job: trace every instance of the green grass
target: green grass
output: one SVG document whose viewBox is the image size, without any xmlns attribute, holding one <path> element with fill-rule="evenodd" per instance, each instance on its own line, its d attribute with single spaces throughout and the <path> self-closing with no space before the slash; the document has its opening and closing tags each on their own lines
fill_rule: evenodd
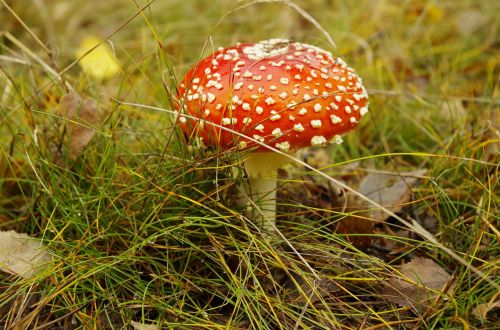
<svg viewBox="0 0 500 330">
<path fill-rule="evenodd" d="M 14 229 L 40 239 L 53 255 L 53 264 L 35 279 L 22 279 L 0 272 L 0 328 L 128 328 L 131 321 L 160 324 L 167 329 L 383 329 L 495 328 L 500 320 L 493 310 L 484 321 L 475 316 L 472 310 L 481 304 L 498 300 L 499 266 L 498 228 L 500 209 L 498 173 L 499 116 L 498 81 L 498 5 L 493 1 L 295 1 L 331 35 L 339 48 L 331 49 L 322 32 L 284 3 L 216 1 L 157 1 L 130 21 L 146 1 L 55 1 L 0 1 L 1 34 L 0 41 L 0 230 Z M 371 235 L 371 244 L 360 246 L 351 242 L 356 232 L 346 235 L 335 232 L 336 224 L 345 217 L 353 221 L 364 213 L 321 204 L 313 193 L 305 197 L 292 190 L 281 200 L 278 227 L 287 240 L 266 240 L 230 198 L 239 179 L 234 179 L 230 169 L 242 155 L 190 149 L 169 114 L 120 102 L 170 109 L 171 71 L 178 79 L 204 54 L 239 41 L 249 42 L 284 36 L 323 47 L 342 57 L 362 76 L 370 94 L 370 114 L 356 132 L 348 133 L 342 146 L 328 149 L 331 164 L 324 172 L 355 187 L 368 167 L 393 172 L 426 167 L 428 178 L 414 189 L 411 202 L 398 214 L 405 219 L 429 220 L 435 239 L 488 277 L 489 282 L 426 239 L 391 220 Z M 85 151 L 72 161 L 63 142 L 62 120 L 54 113 L 61 96 L 68 91 L 64 84 L 54 80 L 48 67 L 58 73 L 72 63 L 80 40 L 90 34 L 107 37 L 114 31 L 110 39 L 124 72 L 118 77 L 99 83 L 84 75 L 76 64 L 63 73 L 62 79 L 80 93 L 94 98 L 107 115 Z M 423 255 L 438 262 L 454 278 L 455 292 L 426 310 L 417 312 L 391 303 L 381 297 L 382 287 L 400 261 Z M 290 181 L 321 180 L 318 174 L 297 164 L 290 172 Z M 4 5 L 9 4 L 26 28 Z M 382 240 L 392 247 L 380 248 Z M 252 4 L 231 13 L 240 5 Z"/>
</svg>

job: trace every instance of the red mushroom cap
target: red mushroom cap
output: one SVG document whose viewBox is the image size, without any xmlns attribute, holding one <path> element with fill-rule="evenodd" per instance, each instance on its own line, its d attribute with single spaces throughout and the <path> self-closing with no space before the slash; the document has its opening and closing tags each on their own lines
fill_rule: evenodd
<svg viewBox="0 0 500 330">
<path fill-rule="evenodd" d="M 214 123 L 228 128 L 283 151 L 290 151 L 309 146 L 323 145 L 328 142 L 341 143 L 340 134 L 356 127 L 361 117 L 367 113 L 367 93 L 360 78 L 339 58 L 333 58 L 330 53 L 314 46 L 281 39 L 272 39 L 253 44 L 242 44 L 227 48 L 221 48 L 216 52 L 202 60 L 188 72 L 178 88 L 181 112 L 179 120 L 184 133 L 201 137 L 205 145 L 225 148 L 255 146 L 251 141 L 227 131 L 209 124 Z M 182 115 L 182 112 L 200 119 L 196 121 Z M 265 151 L 265 147 L 259 146 L 260 151 Z"/>
</svg>

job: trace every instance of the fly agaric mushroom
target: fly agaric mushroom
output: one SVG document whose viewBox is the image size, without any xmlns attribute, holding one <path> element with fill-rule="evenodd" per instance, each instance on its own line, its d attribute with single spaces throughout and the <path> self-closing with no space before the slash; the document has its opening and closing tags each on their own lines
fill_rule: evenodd
<svg viewBox="0 0 500 330">
<path fill-rule="evenodd" d="M 179 110 L 179 123 L 186 134 L 199 137 L 205 145 L 225 149 L 234 147 L 254 149 L 243 162 L 251 189 L 250 198 L 259 201 L 263 211 L 254 215 L 255 219 L 266 232 L 275 227 L 277 170 L 286 162 L 288 158 L 265 147 L 267 145 L 286 153 L 308 146 L 323 146 L 330 142 L 338 144 L 342 142 L 341 134 L 354 128 L 367 112 L 367 93 L 360 78 L 342 59 L 333 57 L 329 52 L 314 46 L 282 39 L 270 39 L 254 44 L 240 44 L 227 48 L 220 48 L 213 54 L 205 58 L 189 71 L 178 87 L 180 97 Z"/>
</svg>

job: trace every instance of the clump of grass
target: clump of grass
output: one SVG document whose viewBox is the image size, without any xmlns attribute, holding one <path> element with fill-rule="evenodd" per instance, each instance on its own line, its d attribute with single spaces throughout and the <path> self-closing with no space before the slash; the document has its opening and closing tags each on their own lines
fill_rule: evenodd
<svg viewBox="0 0 500 330">
<path fill-rule="evenodd" d="M 329 151 L 335 176 L 353 184 L 360 177 L 352 163 L 393 171 L 409 168 L 429 168 L 429 177 L 414 192 L 413 202 L 398 215 L 406 219 L 429 220 L 436 239 L 489 277 L 490 283 L 414 232 L 405 229 L 406 237 L 398 234 L 402 224 L 387 221 L 389 230 L 367 235 L 384 240 L 391 249 L 373 245 L 359 246 L 335 231 L 335 223 L 348 216 L 353 221 L 366 211 L 330 208 L 283 196 L 277 224 L 287 241 L 267 241 L 231 200 L 232 188 L 238 184 L 230 169 L 242 155 L 190 148 L 169 114 L 144 107 L 151 106 L 169 110 L 176 76 L 180 76 L 204 53 L 217 46 L 276 37 L 288 37 L 329 47 L 313 25 L 284 4 L 254 2 L 219 21 L 233 5 L 230 1 L 220 1 L 221 7 L 203 1 L 154 3 L 141 14 L 130 2 L 115 0 L 98 3 L 56 1 L 33 8 L 22 2 L 9 2 L 11 13 L 2 0 L 0 10 L 12 39 L 3 33 L 0 46 L 0 230 L 15 229 L 40 239 L 53 256 L 53 264 L 34 279 L 20 279 L 0 272 L 0 324 L 7 328 L 116 328 L 128 326 L 131 321 L 160 324 L 168 328 L 218 329 L 447 328 L 460 326 L 493 328 L 498 318 L 480 319 L 472 310 L 479 305 L 499 298 L 493 281 L 498 282 L 498 145 L 498 72 L 493 59 L 495 34 L 492 2 L 461 1 L 458 7 L 451 1 L 380 2 L 337 2 L 319 1 L 303 3 L 303 8 L 336 38 L 337 50 L 360 74 L 371 91 L 371 115 L 358 132 L 347 135 L 344 145 Z M 422 312 L 395 305 L 381 297 L 383 286 L 400 261 L 419 255 L 437 260 L 453 277 L 455 292 Z M 95 99 L 108 114 L 90 144 L 74 161 L 66 154 L 60 118 L 53 114 L 60 98 L 69 86 Z M 125 63 L 122 77 L 97 84 L 81 74 L 76 65 L 65 72 L 60 81 L 52 75 L 70 65 L 79 39 L 89 32 L 106 35 L 125 22 L 111 37 L 117 56 Z M 471 33 L 458 29 L 459 17 L 473 13 L 479 23 Z M 316 173 L 301 167 L 291 181 L 301 182 Z M 33 33 L 48 44 L 48 54 L 32 37 Z"/>
</svg>

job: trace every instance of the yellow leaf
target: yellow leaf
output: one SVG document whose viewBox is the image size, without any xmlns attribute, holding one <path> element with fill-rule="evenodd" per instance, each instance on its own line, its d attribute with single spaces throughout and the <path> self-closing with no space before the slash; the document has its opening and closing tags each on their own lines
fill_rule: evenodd
<svg viewBox="0 0 500 330">
<path fill-rule="evenodd" d="M 437 4 L 431 3 L 430 3 L 427 8 L 427 13 L 429 20 L 433 22 L 437 22 L 441 20 L 443 18 L 444 14 L 441 8 L 436 5 Z"/>
<path fill-rule="evenodd" d="M 106 43 L 102 43 L 85 56 L 86 57 L 81 58 L 88 51 L 100 43 L 102 41 L 94 36 L 90 36 L 83 39 L 76 52 L 76 57 L 81 59 L 79 63 L 85 73 L 97 79 L 105 79 L 110 78 L 119 73 L 120 69 L 119 65 L 110 48 Z"/>
</svg>

